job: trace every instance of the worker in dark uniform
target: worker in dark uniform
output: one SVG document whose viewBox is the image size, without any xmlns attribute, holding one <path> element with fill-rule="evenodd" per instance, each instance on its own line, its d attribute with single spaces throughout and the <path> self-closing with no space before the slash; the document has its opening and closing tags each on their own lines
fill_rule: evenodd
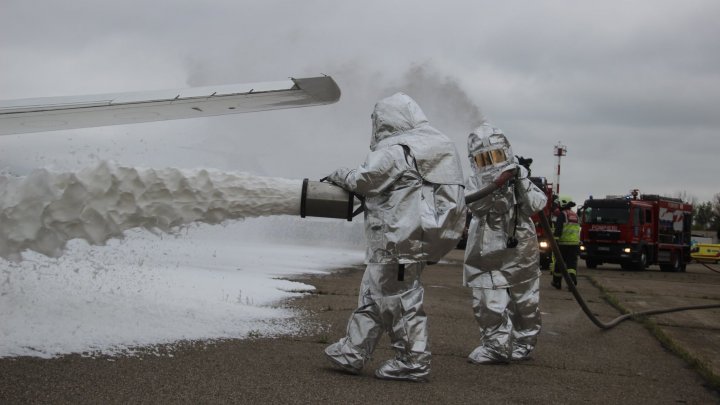
<svg viewBox="0 0 720 405">
<path fill-rule="evenodd" d="M 576 204 L 573 202 L 571 197 L 566 196 L 562 196 L 558 199 L 559 209 L 554 225 L 554 237 L 558 245 L 569 274 L 574 284 L 577 285 L 577 260 L 579 252 L 580 236 L 580 226 L 578 216 L 572 209 Z M 562 275 L 557 267 L 553 256 L 553 260 L 551 267 L 552 280 L 551 285 L 557 289 L 562 289 Z"/>
</svg>

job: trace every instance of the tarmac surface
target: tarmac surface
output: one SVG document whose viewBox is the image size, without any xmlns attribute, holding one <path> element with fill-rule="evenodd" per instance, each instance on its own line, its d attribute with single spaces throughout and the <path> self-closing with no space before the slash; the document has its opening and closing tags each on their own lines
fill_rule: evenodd
<svg viewBox="0 0 720 405">
<path fill-rule="evenodd" d="M 653 316 L 644 325 L 632 319 L 604 332 L 591 323 L 566 289 L 556 290 L 550 286 L 550 275 L 544 270 L 541 281 L 541 305 L 543 328 L 531 360 L 504 365 L 475 365 L 467 362 L 466 357 L 478 343 L 479 334 L 470 305 L 470 290 L 461 286 L 463 251 L 455 250 L 440 264 L 428 267 L 423 277 L 433 356 L 430 382 L 422 383 L 384 381 L 373 378 L 373 370 L 392 355 L 387 337 L 383 337 L 372 361 L 360 375 L 350 375 L 333 367 L 322 355 L 324 347 L 343 336 L 347 320 L 357 301 L 357 291 L 363 267 L 345 269 L 329 275 L 303 277 L 304 281 L 317 287 L 317 292 L 285 304 L 303 310 L 309 331 L 301 336 L 193 343 L 148 349 L 148 354 L 132 357 L 86 357 L 71 355 L 49 360 L 34 358 L 0 359 L 0 404 L 169 403 L 207 404 L 216 403 L 344 403 L 537 403 L 720 404 L 720 395 L 711 381 L 720 374 L 720 309 L 700 310 Z M 662 273 L 655 266 L 644 272 L 624 272 L 617 266 L 603 266 L 595 270 L 579 269 L 580 278 L 578 288 L 594 313 L 606 322 L 621 314 L 602 297 L 603 290 L 621 306 L 631 311 L 687 305 L 720 303 L 720 275 L 694 263 L 683 273 Z M 685 352 L 684 359 L 666 347 Z"/>
</svg>

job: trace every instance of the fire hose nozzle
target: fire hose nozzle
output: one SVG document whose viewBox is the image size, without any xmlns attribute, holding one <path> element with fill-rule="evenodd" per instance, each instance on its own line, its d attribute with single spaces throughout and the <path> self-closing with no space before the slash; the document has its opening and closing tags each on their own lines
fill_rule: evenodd
<svg viewBox="0 0 720 405">
<path fill-rule="evenodd" d="M 353 217 L 362 211 L 362 205 L 355 211 L 355 201 L 356 195 L 334 184 L 320 181 L 311 181 L 305 177 L 302 188 L 300 214 L 303 219 L 307 216 L 345 219 L 351 222 Z"/>
</svg>

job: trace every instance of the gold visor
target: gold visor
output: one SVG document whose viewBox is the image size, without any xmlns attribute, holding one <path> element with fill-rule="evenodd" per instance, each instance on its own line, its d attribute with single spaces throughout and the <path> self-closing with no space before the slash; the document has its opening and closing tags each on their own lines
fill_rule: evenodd
<svg viewBox="0 0 720 405">
<path fill-rule="evenodd" d="M 477 154 L 473 157 L 477 166 L 480 168 L 501 163 L 507 161 L 507 155 L 503 149 L 496 149 L 488 151 L 482 152 Z"/>
</svg>

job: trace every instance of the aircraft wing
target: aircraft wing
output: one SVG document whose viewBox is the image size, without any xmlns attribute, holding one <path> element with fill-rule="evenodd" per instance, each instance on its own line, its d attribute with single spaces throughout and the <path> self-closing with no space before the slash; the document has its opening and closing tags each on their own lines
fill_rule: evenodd
<svg viewBox="0 0 720 405">
<path fill-rule="evenodd" d="M 0 100 L 0 135 L 27 133 L 90 127 L 201 117 L 330 104 L 340 100 L 340 89 L 330 76 L 290 79 L 283 81 L 199 87 L 176 90 L 170 90 L 29 99 Z"/>
</svg>

